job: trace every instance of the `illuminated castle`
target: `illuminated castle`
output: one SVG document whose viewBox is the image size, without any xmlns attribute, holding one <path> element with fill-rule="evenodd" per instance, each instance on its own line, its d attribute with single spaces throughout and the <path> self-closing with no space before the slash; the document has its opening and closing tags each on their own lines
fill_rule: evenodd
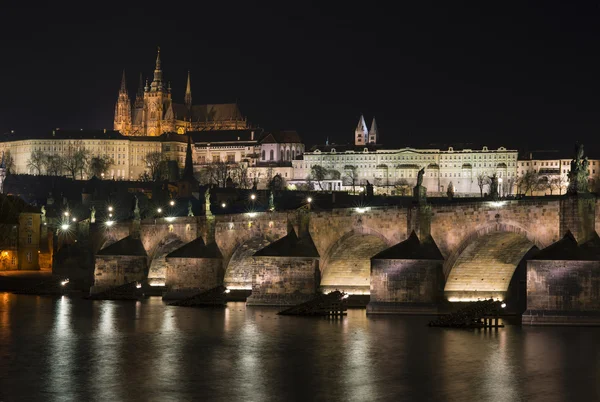
<svg viewBox="0 0 600 402">
<path fill-rule="evenodd" d="M 182 134 L 188 131 L 219 130 L 239 130 L 248 128 L 247 120 L 242 116 L 236 103 L 192 105 L 191 80 L 189 72 L 188 73 L 184 103 L 176 103 L 172 100 L 170 83 L 165 84 L 161 67 L 160 52 L 159 48 L 152 82 L 148 86 L 148 80 L 144 86 L 141 78 L 133 107 L 126 88 L 125 71 L 123 75 L 115 109 L 114 124 L 114 129 L 125 135 L 144 136 L 157 136 L 167 132 L 175 132 Z"/>
</svg>

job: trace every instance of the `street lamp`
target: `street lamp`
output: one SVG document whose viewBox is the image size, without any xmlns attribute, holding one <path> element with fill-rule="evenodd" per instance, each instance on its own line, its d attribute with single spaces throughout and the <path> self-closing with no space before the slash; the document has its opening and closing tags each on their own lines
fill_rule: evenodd
<svg viewBox="0 0 600 402">
<path fill-rule="evenodd" d="M 307 201 L 309 204 L 312 202 L 312 198 L 310 197 L 309 198 L 308 196 Z"/>
<path fill-rule="evenodd" d="M 73 217 L 72 220 L 74 222 L 76 222 L 77 221 L 75 217 Z"/>
<path fill-rule="evenodd" d="M 70 215 L 68 211 L 65 211 L 64 214 L 65 217 L 68 217 Z"/>
<path fill-rule="evenodd" d="M 162 208 L 158 208 L 157 211 L 157 213 L 160 213 L 158 214 L 162 213 Z"/>
<path fill-rule="evenodd" d="M 175 201 L 173 200 L 172 200 L 169 202 L 170 206 L 174 206 L 175 205 Z"/>
<path fill-rule="evenodd" d="M 111 206 L 109 206 L 108 209 L 109 212 L 112 212 L 113 211 L 113 207 Z"/>
<path fill-rule="evenodd" d="M 222 208 L 226 208 L 226 203 L 223 203 L 221 204 Z"/>
</svg>

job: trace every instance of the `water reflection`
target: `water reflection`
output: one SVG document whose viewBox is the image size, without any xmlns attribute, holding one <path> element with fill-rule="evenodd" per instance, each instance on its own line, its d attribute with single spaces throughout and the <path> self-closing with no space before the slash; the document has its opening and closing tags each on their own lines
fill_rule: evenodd
<svg viewBox="0 0 600 402">
<path fill-rule="evenodd" d="M 365 401 L 430 400 L 456 401 L 473 400 L 599 400 L 600 359 L 599 328 L 524 328 L 508 326 L 497 330 L 468 331 L 426 327 L 427 317 L 366 317 L 364 310 L 350 310 L 347 318 L 336 320 L 276 316 L 278 309 L 248 308 L 242 303 L 230 303 L 226 309 L 201 309 L 168 307 L 158 297 L 136 302 L 96 302 L 65 298 L 58 299 L 0 295 L 0 400 L 138 400 L 283 401 L 290 400 Z"/>
</svg>

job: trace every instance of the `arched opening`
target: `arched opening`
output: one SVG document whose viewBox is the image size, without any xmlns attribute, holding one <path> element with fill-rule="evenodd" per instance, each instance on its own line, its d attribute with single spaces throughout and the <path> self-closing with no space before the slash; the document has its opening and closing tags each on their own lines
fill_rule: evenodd
<svg viewBox="0 0 600 402">
<path fill-rule="evenodd" d="M 148 284 L 151 286 L 164 286 L 166 279 L 166 270 L 167 268 L 165 256 L 185 244 L 179 237 L 173 234 L 169 234 L 157 245 L 153 253 L 151 254 L 148 275 Z"/>
<path fill-rule="evenodd" d="M 272 243 L 264 237 L 255 237 L 241 244 L 237 247 L 230 260 L 225 271 L 224 280 L 224 286 L 231 290 L 248 291 L 252 291 L 252 282 L 254 271 L 254 263 L 252 257 L 257 251 Z"/>
<path fill-rule="evenodd" d="M 370 258 L 381 251 L 389 247 L 388 243 L 383 237 L 373 234 L 351 232 L 340 239 L 331 248 L 323 262 L 321 284 L 321 290 L 325 292 L 336 290 L 340 290 L 350 294 L 367 295 L 370 293 Z"/>
<path fill-rule="evenodd" d="M 449 302 L 468 302 L 492 298 L 506 301 L 511 311 L 520 312 L 524 311 L 526 299 L 526 261 L 539 250 L 532 240 L 527 237 L 525 233 L 520 233 L 513 231 L 491 231 L 472 237 L 455 258 L 453 263 L 450 267 L 444 289 L 444 295 Z"/>
</svg>

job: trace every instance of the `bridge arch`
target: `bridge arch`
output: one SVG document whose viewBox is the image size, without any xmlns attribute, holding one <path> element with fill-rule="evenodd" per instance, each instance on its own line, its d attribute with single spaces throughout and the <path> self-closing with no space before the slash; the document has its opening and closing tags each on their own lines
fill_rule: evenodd
<svg viewBox="0 0 600 402">
<path fill-rule="evenodd" d="M 444 264 L 444 275 L 446 279 L 444 294 L 451 301 L 466 301 L 487 298 L 494 298 L 505 299 L 509 291 L 509 287 L 518 266 L 532 250 L 540 249 L 545 246 L 528 231 L 520 226 L 510 223 L 497 223 L 478 228 L 470 233 L 449 256 Z"/>
<path fill-rule="evenodd" d="M 170 233 L 158 242 L 158 243 L 148 254 L 149 259 L 148 282 L 151 286 L 164 286 L 166 279 L 166 255 L 186 244 L 177 234 Z"/>
<path fill-rule="evenodd" d="M 234 250 L 232 255 L 227 264 L 224 276 L 224 286 L 233 290 L 251 290 L 254 271 L 254 262 L 252 257 L 256 252 L 270 244 L 273 241 L 265 236 L 255 236 L 239 244 Z"/>
<path fill-rule="evenodd" d="M 381 251 L 391 246 L 390 241 L 380 233 L 368 227 L 358 227 L 346 233 L 329 247 L 321 261 L 321 289 L 326 292 L 334 290 L 341 290 L 350 294 L 361 294 L 368 295 L 370 291 L 370 258 Z"/>
</svg>

